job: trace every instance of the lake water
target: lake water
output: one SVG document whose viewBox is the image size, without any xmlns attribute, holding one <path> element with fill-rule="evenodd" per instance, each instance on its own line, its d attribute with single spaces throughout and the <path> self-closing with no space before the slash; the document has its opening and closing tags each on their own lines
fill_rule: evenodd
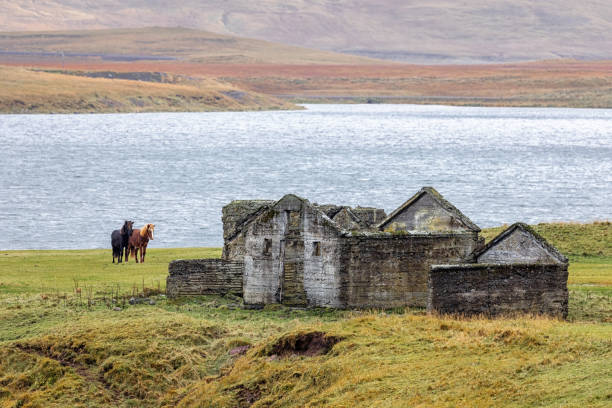
<svg viewBox="0 0 612 408">
<path fill-rule="evenodd" d="M 304 111 L 218 113 L 174 113 L 70 115 L 0 115 L 0 249 L 110 248 L 110 232 L 120 227 L 124 219 L 133 219 L 137 228 L 148 222 L 156 224 L 156 236 L 150 247 L 222 246 L 221 207 L 234 199 L 277 199 L 289 191 L 319 203 L 373 206 L 392 211 L 423 186 L 433 186 L 482 228 L 511 222 L 582 221 L 612 219 L 612 110 L 517 108 L 482 108 L 402 105 L 307 105 Z"/>
</svg>

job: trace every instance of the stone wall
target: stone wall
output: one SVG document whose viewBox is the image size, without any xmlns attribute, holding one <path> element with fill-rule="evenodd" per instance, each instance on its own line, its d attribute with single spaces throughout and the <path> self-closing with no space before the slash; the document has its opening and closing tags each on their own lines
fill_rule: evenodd
<svg viewBox="0 0 612 408">
<path fill-rule="evenodd" d="M 244 230 L 244 262 L 245 266 L 244 285 L 244 299 L 246 304 L 261 305 L 272 303 L 281 303 L 293 306 L 339 306 L 338 301 L 339 282 L 338 273 L 337 254 L 338 230 L 334 224 L 305 200 L 290 195 L 285 197 L 263 213 Z"/>
<path fill-rule="evenodd" d="M 190 260 L 178 260 L 172 261 L 169 265 L 169 275 L 167 279 L 167 295 L 173 297 L 185 295 L 222 294 L 230 293 L 238 295 L 242 295 L 242 287 L 244 266 L 242 262 L 233 262 L 220 259 L 194 259 Z"/>
<path fill-rule="evenodd" d="M 427 306 L 427 287 L 430 264 L 451 264 L 463 262 L 468 259 L 478 244 L 478 238 L 476 233 L 463 234 L 402 234 L 394 235 L 388 234 L 353 236 L 345 238 L 342 251 L 342 284 L 341 301 L 345 307 L 353 308 L 376 307 Z"/>
<path fill-rule="evenodd" d="M 432 266 L 429 276 L 428 310 L 443 313 L 455 313 L 468 315 L 481 314 L 492 316 L 516 313 L 529 313 L 549 315 L 566 318 L 568 310 L 568 292 L 567 288 L 568 264 L 465 264 L 463 265 Z"/>
</svg>

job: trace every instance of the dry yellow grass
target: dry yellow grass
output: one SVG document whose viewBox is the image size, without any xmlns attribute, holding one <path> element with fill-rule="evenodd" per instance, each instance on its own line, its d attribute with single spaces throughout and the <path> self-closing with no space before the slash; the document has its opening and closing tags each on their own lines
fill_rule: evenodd
<svg viewBox="0 0 612 408">
<path fill-rule="evenodd" d="M 185 85 L 99 78 L 89 78 L 45 72 L 38 72 L 23 68 L 0 66 L 0 113 L 85 113 L 179 111 L 217 111 L 238 110 L 289 109 L 296 108 L 292 104 L 267 96 L 248 91 L 242 91 L 233 86 L 211 79 L 192 81 Z"/>
<path fill-rule="evenodd" d="M 525 317 L 513 319 L 456 319 L 414 315 L 391 315 L 384 313 L 368 313 L 340 322 L 303 325 L 294 332 L 295 336 L 315 330 L 344 338 L 329 354 L 317 357 L 290 356 L 284 359 L 261 355 L 261 349 L 279 337 L 272 336 L 249 352 L 221 377 L 202 382 L 181 400 L 179 407 L 234 407 L 238 406 L 269 407 L 407 407 L 577 406 L 606 407 L 611 398 L 612 370 L 607 362 L 612 356 L 610 345 L 611 326 L 573 325 L 543 318 Z"/>
</svg>

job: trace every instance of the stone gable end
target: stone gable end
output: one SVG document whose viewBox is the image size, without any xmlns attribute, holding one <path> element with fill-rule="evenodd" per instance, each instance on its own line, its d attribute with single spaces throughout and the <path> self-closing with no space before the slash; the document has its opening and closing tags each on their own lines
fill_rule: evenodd
<svg viewBox="0 0 612 408">
<path fill-rule="evenodd" d="M 541 242 L 528 231 L 516 227 L 512 232 L 495 243 L 478 256 L 478 263 L 485 263 L 512 264 L 520 263 L 555 264 L 561 263 L 556 256 L 543 246 Z"/>
<path fill-rule="evenodd" d="M 408 206 L 396 214 L 392 219 L 387 222 L 384 228 L 385 231 L 403 231 L 415 233 L 420 233 L 443 232 L 448 233 L 452 232 L 461 233 L 470 231 L 463 222 L 454 216 L 441 205 L 429 194 L 423 194 Z"/>
</svg>

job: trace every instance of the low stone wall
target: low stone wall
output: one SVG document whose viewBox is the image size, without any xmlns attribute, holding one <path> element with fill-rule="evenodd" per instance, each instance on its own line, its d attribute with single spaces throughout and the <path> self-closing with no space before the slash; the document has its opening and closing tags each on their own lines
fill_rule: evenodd
<svg viewBox="0 0 612 408">
<path fill-rule="evenodd" d="M 465 261 L 477 246 L 478 239 L 476 234 L 469 233 L 465 234 L 389 234 L 353 236 L 345 239 L 344 247 L 341 251 L 341 261 L 343 266 L 341 296 L 342 304 L 349 308 L 388 307 L 416 306 L 421 307 L 427 306 L 428 273 L 432 264 L 456 264 Z"/>
<path fill-rule="evenodd" d="M 468 315 L 481 314 L 489 316 L 496 316 L 515 313 L 527 313 L 542 314 L 566 318 L 568 311 L 568 292 L 567 288 L 568 264 L 465 264 L 463 265 L 435 265 L 430 268 L 428 283 L 428 310 L 443 313 L 455 313 Z"/>
<path fill-rule="evenodd" d="M 167 296 L 172 297 L 184 295 L 225 294 L 230 293 L 242 296 L 242 283 L 244 266 L 242 262 L 235 262 L 218 259 L 193 259 L 191 260 L 178 260 L 172 261 L 169 265 L 169 275 L 167 279 Z"/>
</svg>

